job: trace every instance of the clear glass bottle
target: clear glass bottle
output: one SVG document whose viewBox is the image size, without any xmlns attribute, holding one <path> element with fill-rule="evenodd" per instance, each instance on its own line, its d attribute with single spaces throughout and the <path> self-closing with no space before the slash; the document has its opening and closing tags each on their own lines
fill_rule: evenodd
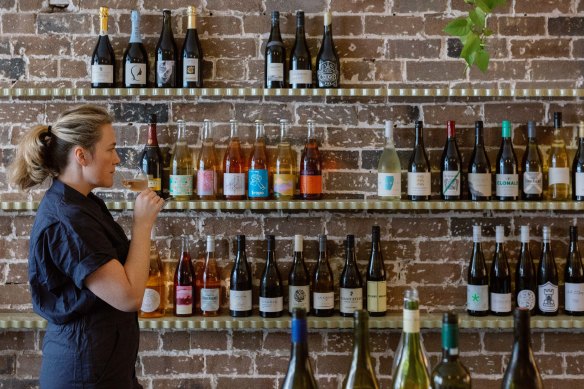
<svg viewBox="0 0 584 389">
<path fill-rule="evenodd" d="M 288 137 L 289 123 L 287 119 L 280 119 L 280 142 L 278 146 L 273 179 L 273 190 L 274 198 L 278 200 L 293 200 L 297 177 L 297 171 L 296 158 L 291 146 L 290 141 Z"/>
<path fill-rule="evenodd" d="M 197 170 L 197 195 L 200 200 L 208 200 L 215 199 L 217 195 L 217 178 L 218 174 L 217 161 L 213 136 L 213 123 L 211 120 L 205 119 L 203 123 L 203 137 L 201 150 L 199 154 L 198 161 L 196 166 Z"/>
<path fill-rule="evenodd" d="M 562 123 L 562 112 L 554 112 L 554 135 L 550 151 L 548 162 L 548 196 L 550 200 L 564 201 L 570 199 L 570 175 L 568 159 L 565 143 L 561 135 Z"/>
<path fill-rule="evenodd" d="M 392 120 L 386 120 L 384 133 L 385 137 L 385 146 L 378 162 L 378 172 L 377 176 L 378 192 L 378 197 L 383 200 L 399 200 L 401 197 L 401 166 L 397 152 L 395 147 L 393 135 L 395 126 Z"/>
<path fill-rule="evenodd" d="M 175 144 L 173 156 L 171 164 L 170 181 L 170 195 L 173 200 L 180 201 L 191 200 L 193 193 L 193 179 L 194 171 L 193 167 L 192 154 L 189 148 L 186 137 L 186 126 L 183 120 L 177 120 L 178 131 L 177 140 Z"/>
</svg>

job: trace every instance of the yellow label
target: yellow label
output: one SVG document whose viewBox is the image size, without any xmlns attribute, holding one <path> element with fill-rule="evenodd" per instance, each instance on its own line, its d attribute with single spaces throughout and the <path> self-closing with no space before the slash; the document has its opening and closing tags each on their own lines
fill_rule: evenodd
<svg viewBox="0 0 584 389">
<path fill-rule="evenodd" d="M 369 312 L 385 312 L 387 309 L 387 292 L 386 281 L 367 281 L 367 308 Z"/>
<path fill-rule="evenodd" d="M 160 191 L 161 189 L 161 179 L 159 178 L 149 178 L 148 181 L 148 186 L 151 190 L 156 191 Z"/>
<path fill-rule="evenodd" d="M 295 179 L 294 181 L 295 176 L 292 174 L 274 174 L 274 193 L 287 196 L 292 196 L 294 193 Z"/>
</svg>

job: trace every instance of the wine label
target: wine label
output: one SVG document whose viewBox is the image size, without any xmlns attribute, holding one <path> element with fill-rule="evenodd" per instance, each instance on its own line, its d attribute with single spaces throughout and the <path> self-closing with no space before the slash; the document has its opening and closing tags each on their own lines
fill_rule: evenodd
<svg viewBox="0 0 584 389">
<path fill-rule="evenodd" d="M 148 188 L 149 188 L 154 191 L 160 191 L 162 187 L 161 182 L 161 178 L 153 178 L 152 175 L 148 175 Z"/>
<path fill-rule="evenodd" d="M 274 193 L 283 196 L 293 196 L 294 192 L 295 180 L 295 176 L 292 174 L 274 174 Z"/>
<path fill-rule="evenodd" d="M 170 196 L 191 196 L 193 192 L 193 175 L 170 175 Z"/>
<path fill-rule="evenodd" d="M 541 312 L 555 312 L 559 309 L 558 300 L 558 286 L 551 283 L 552 282 L 548 282 L 542 285 L 538 285 L 538 307 Z"/>
<path fill-rule="evenodd" d="M 197 194 L 200 196 L 205 196 L 214 195 L 216 191 L 215 192 L 216 186 L 216 172 L 213 170 L 197 170 Z"/>
<path fill-rule="evenodd" d="M 175 68 L 175 60 L 162 60 L 157 62 L 157 66 L 156 70 L 157 74 L 157 80 L 159 84 L 166 84 L 170 82 L 174 78 Z"/>
<path fill-rule="evenodd" d="M 125 63 L 125 81 L 127 85 L 144 85 L 147 83 L 146 76 L 146 63 Z"/>
<path fill-rule="evenodd" d="M 488 285 L 470 285 L 470 283 L 467 287 L 467 309 L 475 311 L 488 311 L 489 307 L 489 296 Z"/>
<path fill-rule="evenodd" d="M 183 82 L 198 82 L 199 80 L 198 74 L 199 74 L 198 68 L 199 64 L 199 60 L 196 58 L 183 58 Z"/>
<path fill-rule="evenodd" d="M 543 189 L 543 176 L 541 172 L 525 172 L 523 175 L 523 192 L 526 194 L 534 194 L 538 195 L 542 193 Z"/>
<path fill-rule="evenodd" d="M 574 182 L 576 196 L 584 196 L 584 173 L 575 172 L 575 177 L 575 184 Z"/>
<path fill-rule="evenodd" d="M 340 288 L 340 312 L 347 314 L 353 314 L 354 311 L 363 309 L 363 292 L 362 288 Z"/>
<path fill-rule="evenodd" d="M 420 321 L 419 310 L 403 309 L 403 332 L 408 333 L 420 333 Z"/>
<path fill-rule="evenodd" d="M 273 298 L 263 297 L 259 296 L 259 310 L 262 312 L 268 312 L 270 313 L 283 311 L 283 297 L 277 297 Z"/>
<path fill-rule="evenodd" d="M 429 196 L 431 193 L 431 172 L 426 172 L 420 173 L 408 172 L 408 195 L 413 196 Z"/>
<path fill-rule="evenodd" d="M 259 197 L 268 197 L 269 193 L 268 178 L 268 171 L 265 169 L 250 169 L 248 173 L 248 195 L 250 198 Z"/>
<path fill-rule="evenodd" d="M 570 181 L 569 172 L 569 167 L 549 167 L 549 173 L 548 177 L 549 185 L 560 184 L 565 184 L 569 185 Z"/>
<path fill-rule="evenodd" d="M 312 82 L 312 71 L 310 70 L 290 70 L 289 75 L 289 82 L 291 85 L 294 84 L 311 84 Z"/>
<path fill-rule="evenodd" d="M 113 65 L 105 65 L 95 64 L 91 66 L 91 83 L 113 83 L 114 81 L 113 69 Z"/>
<path fill-rule="evenodd" d="M 401 173 L 378 173 L 378 197 L 401 197 Z"/>
<path fill-rule="evenodd" d="M 339 83 L 339 70 L 336 62 L 332 61 L 322 61 L 318 63 L 317 76 L 319 87 L 338 87 Z"/>
<path fill-rule="evenodd" d="M 293 308 L 304 308 L 307 312 L 310 311 L 310 288 L 307 284 L 307 286 L 289 286 L 289 311 L 292 312 Z"/>
<path fill-rule="evenodd" d="M 161 297 L 159 292 L 154 289 L 146 288 L 144 292 L 144 296 L 142 302 L 140 310 L 143 312 L 149 313 L 153 312 L 159 308 L 161 303 Z"/>
<path fill-rule="evenodd" d="M 300 180 L 300 194 L 322 194 L 322 175 L 300 175 L 299 182 Z"/>
<path fill-rule="evenodd" d="M 506 313 L 511 312 L 512 308 L 511 304 L 512 300 L 511 293 L 490 293 L 491 311 L 499 313 Z"/>
<path fill-rule="evenodd" d="M 252 290 L 239 291 L 235 290 L 230 290 L 230 310 L 237 311 L 248 311 L 252 310 Z"/>
<path fill-rule="evenodd" d="M 460 179 L 461 179 L 460 175 L 460 171 L 442 171 L 443 184 L 442 193 L 447 196 L 460 196 L 461 190 Z"/>
<path fill-rule="evenodd" d="M 571 283 L 565 282 L 565 310 L 575 312 L 580 312 L 584 311 L 584 283 Z"/>
<path fill-rule="evenodd" d="M 245 195 L 245 173 L 224 173 L 224 186 L 223 190 L 225 196 L 240 196 Z"/>
<path fill-rule="evenodd" d="M 284 64 L 282 63 L 268 63 L 267 66 L 267 81 L 276 82 L 283 82 L 284 80 Z"/>
<path fill-rule="evenodd" d="M 468 173 L 468 180 L 469 188 L 471 195 L 479 197 L 491 197 L 492 193 L 491 173 Z"/>
<path fill-rule="evenodd" d="M 200 292 L 200 303 L 201 311 L 205 311 L 210 312 L 219 310 L 219 296 L 220 292 L 219 288 L 202 288 Z"/>
<path fill-rule="evenodd" d="M 313 300 L 314 309 L 334 309 L 334 292 L 329 292 L 323 293 L 315 292 L 314 291 L 313 296 L 314 302 Z"/>
<path fill-rule="evenodd" d="M 387 286 L 386 281 L 367 281 L 367 308 L 369 312 L 385 312 L 387 309 Z"/>
<path fill-rule="evenodd" d="M 194 292 L 192 286 L 175 286 L 175 308 L 177 314 L 185 315 L 189 315 L 193 313 L 193 299 Z"/>
<path fill-rule="evenodd" d="M 496 195 L 502 197 L 517 197 L 519 192 L 519 183 L 518 174 L 496 174 Z"/>
<path fill-rule="evenodd" d="M 530 310 L 531 310 L 535 307 L 536 301 L 536 297 L 535 293 L 531 290 L 527 289 L 524 289 L 519 292 L 517 296 L 517 303 L 518 307 L 522 308 L 526 308 Z"/>
</svg>

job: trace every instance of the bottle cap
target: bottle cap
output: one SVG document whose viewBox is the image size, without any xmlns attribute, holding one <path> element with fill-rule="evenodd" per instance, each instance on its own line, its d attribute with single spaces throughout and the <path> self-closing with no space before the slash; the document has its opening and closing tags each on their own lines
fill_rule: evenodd
<svg viewBox="0 0 584 389">
<path fill-rule="evenodd" d="M 454 312 L 445 312 L 443 315 L 442 322 L 445 324 L 458 324 L 458 315 Z"/>
<path fill-rule="evenodd" d="M 536 125 L 535 121 L 528 121 L 528 138 L 535 138 L 536 136 Z"/>
<path fill-rule="evenodd" d="M 477 225 L 473 226 L 473 242 L 476 243 L 480 243 L 481 239 L 481 226 Z"/>
<path fill-rule="evenodd" d="M 393 136 L 394 122 L 391 120 L 386 120 L 385 123 L 385 128 L 384 132 L 385 138 L 390 138 Z"/>
<path fill-rule="evenodd" d="M 584 138 L 584 121 L 580 121 L 579 126 L 579 136 L 580 138 Z"/>
<path fill-rule="evenodd" d="M 545 226 L 543 227 L 543 231 L 542 233 L 544 242 L 549 242 L 550 240 L 551 234 L 551 230 L 549 226 Z"/>
<path fill-rule="evenodd" d="M 405 291 L 404 296 L 404 301 L 419 301 L 419 294 L 416 288 L 415 287 L 411 287 Z"/>
<path fill-rule="evenodd" d="M 268 247 L 268 251 L 274 251 L 275 249 L 275 236 L 273 235 L 268 235 L 266 236 Z"/>
<path fill-rule="evenodd" d="M 330 26 L 332 22 L 332 16 L 330 12 L 330 11 L 328 11 L 324 13 L 324 26 Z"/>
<path fill-rule="evenodd" d="M 505 233 L 504 226 L 496 226 L 496 243 L 504 243 L 505 237 Z"/>
<path fill-rule="evenodd" d="M 271 17 L 272 19 L 272 21 L 279 21 L 279 15 L 280 17 L 279 11 L 272 11 Z"/>
<path fill-rule="evenodd" d="M 303 250 L 303 235 L 294 235 L 294 252 L 302 252 Z"/>
<path fill-rule="evenodd" d="M 372 228 L 372 237 L 374 241 L 376 237 L 377 240 L 379 240 L 380 236 L 380 226 L 374 225 Z"/>
<path fill-rule="evenodd" d="M 455 121 L 450 120 L 450 121 L 447 122 L 447 136 L 450 138 L 455 137 Z"/>
<path fill-rule="evenodd" d="M 475 121 L 475 129 L 482 129 L 483 127 L 483 121 L 479 120 L 480 121 Z"/>
<path fill-rule="evenodd" d="M 187 14 L 188 16 L 192 16 L 196 14 L 196 7 L 194 6 L 188 6 L 187 9 Z"/>
<path fill-rule="evenodd" d="M 529 226 L 521 226 L 520 229 L 520 235 L 521 243 L 529 243 Z"/>
<path fill-rule="evenodd" d="M 157 122 L 157 115 L 155 114 L 150 114 L 150 119 L 149 119 L 151 124 L 156 124 Z"/>
<path fill-rule="evenodd" d="M 561 128 L 562 126 L 562 112 L 554 112 L 553 117 L 554 115 L 554 128 L 557 129 Z"/>
<path fill-rule="evenodd" d="M 215 250 L 215 240 L 214 236 L 210 235 L 207 235 L 206 240 L 206 251 L 209 252 L 214 252 Z"/>
<path fill-rule="evenodd" d="M 354 246 L 354 235 L 347 235 L 347 237 L 345 241 L 346 243 L 346 247 L 351 248 L 355 247 Z"/>
<path fill-rule="evenodd" d="M 511 125 L 510 121 L 506 120 L 505 119 L 502 123 L 502 137 L 505 138 L 510 138 L 511 136 Z"/>
<path fill-rule="evenodd" d="M 415 125 L 417 129 L 419 126 L 419 128 L 423 128 L 423 121 L 416 121 Z"/>
<path fill-rule="evenodd" d="M 301 10 L 297 10 L 296 13 L 296 26 L 299 27 L 304 27 L 304 11 Z"/>
</svg>

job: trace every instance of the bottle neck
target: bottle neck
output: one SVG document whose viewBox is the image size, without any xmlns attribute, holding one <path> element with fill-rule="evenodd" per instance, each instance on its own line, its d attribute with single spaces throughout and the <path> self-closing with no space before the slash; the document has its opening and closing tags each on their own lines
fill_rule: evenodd
<svg viewBox="0 0 584 389">
<path fill-rule="evenodd" d="M 522 352 L 529 352 L 531 348 L 531 344 L 530 323 L 528 316 L 527 318 L 515 319 L 514 328 L 514 348 L 515 348 Z"/>
<path fill-rule="evenodd" d="M 188 17 L 188 22 L 187 29 L 192 30 L 196 30 L 196 15 L 194 14 L 189 14 Z"/>
<path fill-rule="evenodd" d="M 162 34 L 165 35 L 169 34 L 169 37 L 173 35 L 171 27 L 171 17 L 170 13 L 164 13 L 163 20 L 163 29 Z"/>
<path fill-rule="evenodd" d="M 483 128 L 481 127 L 477 127 L 479 128 L 475 128 L 475 145 L 483 145 L 484 143 L 483 132 Z"/>
<path fill-rule="evenodd" d="M 138 12 L 136 11 L 132 11 L 131 18 L 132 25 L 131 30 L 130 44 L 131 43 L 141 43 L 142 41 L 140 31 L 140 17 Z"/>
<path fill-rule="evenodd" d="M 184 123 L 182 123 L 178 125 L 177 142 L 181 142 L 185 143 L 186 141 L 186 131 Z"/>
<path fill-rule="evenodd" d="M 443 323 L 442 330 L 442 340 L 443 360 L 454 360 L 458 358 L 459 352 L 459 346 L 458 342 L 459 334 L 459 329 L 457 324 L 449 323 Z"/>
<path fill-rule="evenodd" d="M 158 146 L 157 137 L 157 127 L 156 123 L 151 123 L 149 124 L 148 133 L 148 139 L 147 144 L 150 146 Z"/>
<path fill-rule="evenodd" d="M 304 39 L 305 31 L 304 14 L 300 14 L 302 15 L 297 15 L 296 24 L 296 39 Z"/>
<path fill-rule="evenodd" d="M 299 319 L 293 318 L 291 328 L 292 326 L 292 336 L 291 359 L 291 363 L 295 358 L 297 363 L 303 364 L 308 356 L 307 333 L 307 323 L 305 319 Z"/>
<path fill-rule="evenodd" d="M 418 146 L 422 146 L 424 145 L 423 138 L 423 128 L 419 127 L 416 127 L 415 134 L 415 145 Z"/>
<path fill-rule="evenodd" d="M 103 36 L 107 36 L 108 34 L 108 15 L 102 13 L 100 16 L 100 35 Z"/>
<path fill-rule="evenodd" d="M 239 241 L 237 243 L 237 249 L 236 262 L 244 262 L 246 261 L 245 246 L 245 242 Z"/>
<path fill-rule="evenodd" d="M 353 358 L 358 358 L 363 364 L 370 355 L 369 336 L 368 320 L 362 317 L 361 320 L 357 321 L 355 329 L 355 336 L 353 354 Z"/>
</svg>

